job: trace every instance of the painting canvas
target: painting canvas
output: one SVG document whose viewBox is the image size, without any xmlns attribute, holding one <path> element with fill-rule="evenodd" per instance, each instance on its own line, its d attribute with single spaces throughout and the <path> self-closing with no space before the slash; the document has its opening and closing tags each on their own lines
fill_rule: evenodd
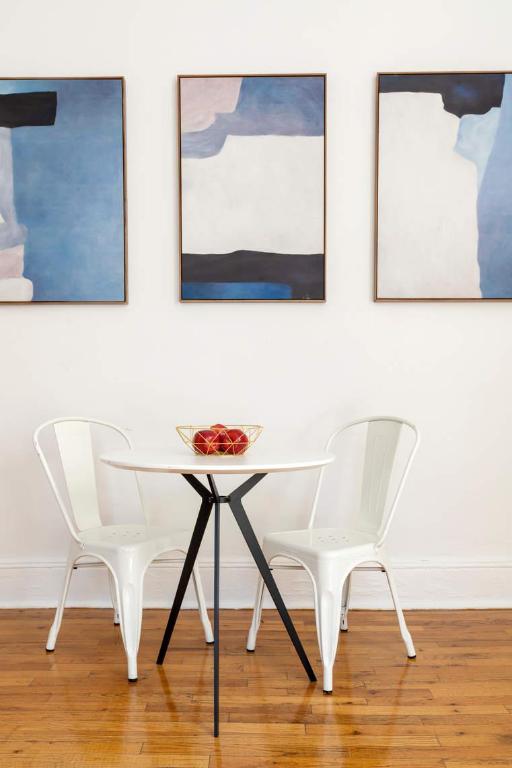
<svg viewBox="0 0 512 768">
<path fill-rule="evenodd" d="M 125 278 L 125 252 L 123 78 L 93 78 L 39 79 L 0 79 L 0 302 L 122 302 L 126 301 Z"/>
<path fill-rule="evenodd" d="M 325 200 L 325 75 L 316 75 L 252 76 L 179 76 L 180 189 L 181 300 L 323 301 L 325 297 L 324 256 L 325 224 L 324 216 Z"/>
<path fill-rule="evenodd" d="M 378 81 L 378 209 L 376 283 L 376 299 L 463 300 L 512 299 L 512 73 L 476 73 L 380 74 Z"/>
</svg>

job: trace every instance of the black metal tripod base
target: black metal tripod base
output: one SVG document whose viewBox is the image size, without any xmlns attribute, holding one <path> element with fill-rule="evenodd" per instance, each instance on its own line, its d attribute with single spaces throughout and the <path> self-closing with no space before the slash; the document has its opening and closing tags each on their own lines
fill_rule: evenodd
<svg viewBox="0 0 512 768">
<path fill-rule="evenodd" d="M 228 496 L 219 495 L 213 476 L 207 475 L 209 489 L 193 475 L 182 475 L 202 498 L 201 505 L 193 532 L 157 659 L 157 664 L 163 663 L 182 603 L 212 509 L 215 508 L 214 555 L 214 719 L 214 736 L 218 736 L 219 730 L 219 590 L 220 566 L 220 504 L 228 504 L 232 512 L 268 590 L 275 604 L 296 651 L 311 682 L 316 682 L 316 677 L 277 586 L 241 501 L 244 495 L 266 476 L 264 474 L 254 474 Z"/>
</svg>

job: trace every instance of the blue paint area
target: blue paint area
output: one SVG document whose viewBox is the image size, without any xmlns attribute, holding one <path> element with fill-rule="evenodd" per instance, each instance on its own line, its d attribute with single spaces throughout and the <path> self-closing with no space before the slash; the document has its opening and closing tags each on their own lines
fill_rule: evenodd
<svg viewBox="0 0 512 768">
<path fill-rule="evenodd" d="M 213 124 L 203 131 L 182 133 L 181 140 L 181 153 L 184 158 L 203 158 L 212 156 L 220 152 L 228 135 L 248 136 L 265 135 L 298 136 L 322 136 L 324 132 L 324 78 L 320 76 L 289 76 L 287 77 L 245 77 L 242 81 L 238 104 L 234 113 L 220 113 Z"/>
<path fill-rule="evenodd" d="M 225 283 L 207 282 L 183 282 L 182 287 L 182 299 L 187 300 L 220 300 L 224 299 L 249 300 L 273 300 L 292 299 L 292 287 L 282 284 L 250 282 L 241 283 L 229 282 Z"/>
<path fill-rule="evenodd" d="M 460 118 L 459 127 L 455 149 L 457 153 L 474 163 L 477 170 L 478 188 L 480 189 L 490 155 L 493 147 L 500 118 L 500 108 L 493 107 L 485 115 L 464 115 Z"/>
<path fill-rule="evenodd" d="M 57 91 L 57 112 L 55 125 L 22 127 L 12 130 L 15 202 L 18 221 L 28 229 L 25 247 L 25 275 L 34 283 L 34 300 L 67 301 L 122 301 L 124 296 L 123 146 L 122 141 L 122 85 L 120 80 L 36 80 L 0 81 L 0 93 L 18 93 L 30 91 Z"/>
<path fill-rule="evenodd" d="M 500 107 L 502 99 L 504 83 L 504 73 L 425 73 L 421 74 L 411 74 L 379 75 L 379 93 L 402 92 L 441 93 L 444 109 L 459 117 L 467 114 L 474 115 L 482 115 L 488 112 L 492 107 Z"/>
<path fill-rule="evenodd" d="M 478 258 L 481 276 L 480 283 L 483 298 L 512 298 L 512 75 L 506 75 L 499 123 L 493 147 L 489 157 L 483 178 L 478 199 L 478 223 L 479 235 Z"/>
</svg>

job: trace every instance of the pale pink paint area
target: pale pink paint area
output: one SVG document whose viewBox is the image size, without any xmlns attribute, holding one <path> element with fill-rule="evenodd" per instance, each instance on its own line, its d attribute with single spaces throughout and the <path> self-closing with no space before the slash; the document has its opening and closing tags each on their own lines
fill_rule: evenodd
<svg viewBox="0 0 512 768">
<path fill-rule="evenodd" d="M 14 278 L 21 277 L 23 273 L 24 263 L 24 245 L 21 244 L 7 249 L 0 250 L 0 278 Z"/>
<path fill-rule="evenodd" d="M 181 95 L 181 131 L 185 133 L 204 130 L 213 124 L 217 113 L 232 113 L 236 108 L 239 96 L 242 78 L 234 77 L 220 77 L 218 78 L 184 78 L 180 79 Z"/>
<path fill-rule="evenodd" d="M 12 278 L 0 279 L 0 303 L 8 301 L 11 302 L 32 301 L 33 295 L 33 285 L 31 281 L 22 277 Z"/>
</svg>

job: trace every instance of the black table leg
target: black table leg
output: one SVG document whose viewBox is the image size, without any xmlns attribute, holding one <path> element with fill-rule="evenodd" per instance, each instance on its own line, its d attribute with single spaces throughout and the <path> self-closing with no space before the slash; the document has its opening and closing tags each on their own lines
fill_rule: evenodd
<svg viewBox="0 0 512 768">
<path fill-rule="evenodd" d="M 215 516 L 214 535 L 214 737 L 219 735 L 219 598 L 220 576 L 220 505 L 225 502 L 229 505 L 254 560 L 273 600 L 291 640 L 311 682 L 316 681 L 316 677 L 281 596 L 241 501 L 243 496 L 265 477 L 265 474 L 254 474 L 227 497 L 219 495 L 214 479 L 211 475 L 207 475 L 210 491 L 194 475 L 182 475 L 203 499 L 191 539 L 180 579 L 163 638 L 157 661 L 158 665 L 163 663 L 204 533 L 213 507 Z"/>
<path fill-rule="evenodd" d="M 186 475 L 185 479 L 202 494 L 202 502 L 190 542 L 175 596 L 162 641 L 157 660 L 157 664 L 163 663 L 189 581 L 212 509 L 213 501 L 208 491 L 195 477 Z M 201 492 L 197 486 L 201 486 Z"/>
<path fill-rule="evenodd" d="M 315 682 L 317 679 L 306 654 L 280 593 L 256 536 L 241 502 L 236 493 L 231 495 L 229 503 L 234 516 L 255 562 L 280 615 L 280 616 L 306 672 L 310 681 Z"/>
</svg>

